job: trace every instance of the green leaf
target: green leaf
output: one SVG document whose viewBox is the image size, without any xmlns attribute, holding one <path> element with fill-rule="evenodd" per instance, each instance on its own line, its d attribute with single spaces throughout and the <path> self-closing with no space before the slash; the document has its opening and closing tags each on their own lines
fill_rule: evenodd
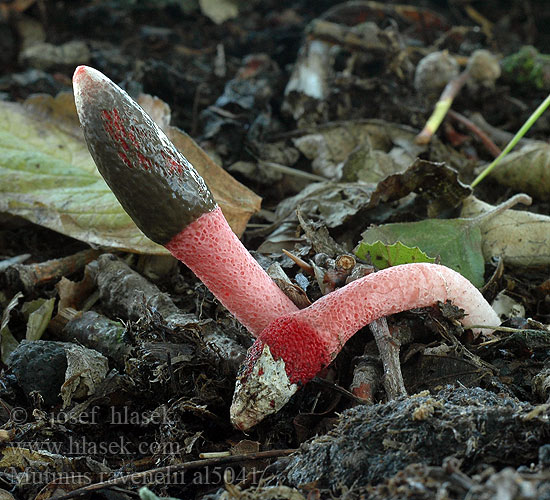
<svg viewBox="0 0 550 500">
<path fill-rule="evenodd" d="M 409 263 L 422 262 L 434 263 L 436 259 L 429 256 L 417 247 L 410 247 L 405 245 L 399 241 L 391 245 L 386 244 L 381 241 L 377 241 L 371 244 L 363 242 L 359 244 L 355 251 L 357 257 L 364 259 L 369 255 L 373 264 L 379 269 L 384 269 L 388 267 Z"/>
<path fill-rule="evenodd" d="M 387 224 L 369 229 L 362 234 L 363 239 L 354 252 L 361 252 L 362 245 L 381 241 L 387 244 L 391 244 L 399 241 L 410 247 L 416 246 L 428 255 L 434 257 L 439 256 L 441 263 L 455 270 L 467 278 L 477 287 L 482 287 L 484 283 L 484 260 L 481 248 L 481 232 L 479 226 L 479 222 L 474 219 L 428 219 L 420 222 Z"/>
</svg>

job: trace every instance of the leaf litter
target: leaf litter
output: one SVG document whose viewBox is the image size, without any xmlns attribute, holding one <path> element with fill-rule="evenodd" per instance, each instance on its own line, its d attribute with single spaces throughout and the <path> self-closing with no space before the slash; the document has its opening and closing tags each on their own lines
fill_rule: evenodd
<svg viewBox="0 0 550 500">
<path fill-rule="evenodd" d="M 387 318 L 389 330 L 399 350 L 408 393 L 430 388 L 431 393 L 387 402 L 383 389 L 375 389 L 367 407 L 346 390 L 358 366 L 372 366 L 376 381 L 381 372 L 377 348 L 367 329 L 354 337 L 324 374 L 325 382 L 306 385 L 285 409 L 256 429 L 251 437 L 264 449 L 302 446 L 291 459 L 282 459 L 266 472 L 276 484 L 248 487 L 257 479 L 237 467 L 241 485 L 209 479 L 204 469 L 178 485 L 149 481 L 150 496 L 184 498 L 347 496 L 436 498 L 444 489 L 452 499 L 475 495 L 488 499 L 504 489 L 536 499 L 548 484 L 524 470 L 543 473 L 548 465 L 546 445 L 548 313 L 547 265 L 548 225 L 546 144 L 540 140 L 513 154 L 474 195 L 468 184 L 479 165 L 491 160 L 467 121 L 446 120 L 427 146 L 414 143 L 434 104 L 413 86 L 415 69 L 423 57 L 438 50 L 464 68 L 477 48 L 489 45 L 497 54 L 525 54 L 496 23 L 485 23 L 483 16 L 514 17 L 513 12 L 463 10 L 460 27 L 453 13 L 370 2 L 342 3 L 325 12 L 318 6 L 312 14 L 293 4 L 264 9 L 263 19 L 237 2 L 225 25 L 203 24 L 200 9 L 217 22 L 216 4 L 186 6 L 195 17 L 191 26 L 169 1 L 140 6 L 114 2 L 70 9 L 60 32 L 77 25 L 99 69 L 124 81 L 136 96 L 143 89 L 171 103 L 175 122 L 192 133 L 195 140 L 170 125 L 170 109 L 154 97 L 146 106 L 208 181 L 237 233 L 244 233 L 248 247 L 264 250 L 285 266 L 287 286 L 299 290 L 304 304 L 369 266 L 358 263 L 348 277 L 334 262 L 357 246 L 376 264 L 380 254 L 392 264 L 424 257 L 399 245 L 360 243 L 367 227 L 393 228 L 386 241 L 420 240 L 429 256 L 454 265 L 481 287 L 494 272 L 486 291 L 488 299 L 507 297 L 507 311 L 524 309 L 526 317 L 511 315 L 493 338 L 474 340 L 455 323 L 461 313 L 448 304 Z M 185 268 L 171 268 L 146 256 L 159 250 L 137 233 L 109 197 L 82 143 L 70 96 L 32 97 L 20 105 L 3 101 L 0 147 L 1 209 L 104 249 L 145 253 L 140 259 L 130 254 L 104 255 L 88 265 L 70 255 L 62 285 L 54 287 L 60 275 L 22 287 L 2 278 L 2 360 L 9 365 L 1 401 L 24 408 L 36 419 L 26 427 L 6 420 L 0 435 L 15 436 L 20 455 L 5 447 L 2 465 L 30 473 L 44 467 L 59 474 L 70 468 L 102 478 L 196 460 L 202 452 L 224 453 L 244 437 L 228 425 L 227 411 L 236 369 L 251 339 Z M 536 53 L 537 71 L 531 83 L 515 81 L 529 72 L 506 68 L 493 88 L 464 86 L 452 107 L 467 117 L 478 110 L 495 128 L 494 141 L 504 129 L 514 131 L 542 98 L 536 91 L 544 81 L 544 54 Z M 37 49 L 23 64 L 41 67 L 0 79 L 0 89 L 16 102 L 32 92 L 66 87 L 71 73 L 62 63 L 50 67 Z M 39 230 L 8 220 L 0 236 L 3 257 L 31 254 L 30 267 L 52 256 L 48 241 L 71 248 L 71 239 L 28 237 Z M 68 361 L 59 340 L 98 352 L 108 360 L 108 373 L 81 366 L 68 378 L 65 412 L 75 419 L 62 421 L 60 396 Z M 132 452 L 101 457 L 93 447 L 72 460 L 67 432 L 94 444 L 122 439 Z M 20 306 L 37 298 L 48 301 L 31 343 L 24 340 L 29 323 Z M 536 198 L 532 210 L 509 210 L 484 217 L 516 191 L 526 192 Z M 20 498 L 51 497 L 57 485 L 19 481 L 14 488 Z M 61 446 L 53 456 L 23 446 L 44 438 Z M 113 413 L 139 416 L 133 428 L 112 420 Z M 221 164 L 252 189 L 247 191 L 215 164 Z M 15 363 L 6 355 L 22 348 L 30 350 Z M 533 136 L 544 141 L 547 127 L 543 119 Z M 99 411 L 102 425 L 87 426 L 85 420 Z M 280 253 L 284 249 L 301 258 L 301 268 Z M 152 453 L 137 452 L 143 442 L 157 446 Z M 143 12 L 157 28 L 138 24 Z M 236 40 L 251 29 L 245 49 Z M 94 26 L 82 20 L 102 12 Z M 272 259 L 256 254 L 266 268 Z M 75 481 L 64 492 L 83 485 Z M 266 465 L 247 461 L 252 468 Z"/>
</svg>

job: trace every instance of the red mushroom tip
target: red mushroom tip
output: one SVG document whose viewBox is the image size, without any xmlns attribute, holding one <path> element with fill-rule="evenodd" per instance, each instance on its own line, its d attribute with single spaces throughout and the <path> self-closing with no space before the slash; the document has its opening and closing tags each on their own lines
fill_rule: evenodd
<svg viewBox="0 0 550 500">
<path fill-rule="evenodd" d="M 93 69 L 83 65 L 81 65 L 76 68 L 74 73 L 73 76 L 73 82 L 77 81 L 78 80 L 85 75 L 88 70 Z"/>
</svg>

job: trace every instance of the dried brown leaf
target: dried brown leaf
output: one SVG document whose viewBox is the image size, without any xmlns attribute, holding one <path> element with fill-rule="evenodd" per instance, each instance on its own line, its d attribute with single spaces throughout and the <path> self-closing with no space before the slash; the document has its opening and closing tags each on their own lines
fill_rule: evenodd
<svg viewBox="0 0 550 500">
<path fill-rule="evenodd" d="M 498 215 L 485 221 L 481 224 L 482 246 L 483 254 L 486 261 L 498 256 L 502 258 L 506 264 L 521 266 L 538 266 L 550 264 L 550 217 L 526 211 L 513 210 L 509 209 Z M 461 217 L 474 217 L 496 208 L 472 196 L 464 200 Z"/>
</svg>

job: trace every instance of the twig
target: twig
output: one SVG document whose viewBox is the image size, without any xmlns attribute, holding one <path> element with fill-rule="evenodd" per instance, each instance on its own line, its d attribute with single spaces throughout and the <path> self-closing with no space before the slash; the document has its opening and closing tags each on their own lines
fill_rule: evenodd
<svg viewBox="0 0 550 500">
<path fill-rule="evenodd" d="M 280 172 L 284 174 L 307 179 L 314 181 L 323 182 L 327 181 L 327 178 L 311 173 L 290 167 L 274 162 L 270 161 L 266 161 L 260 160 L 259 163 L 260 167 L 269 168 L 276 171 Z"/>
<path fill-rule="evenodd" d="M 369 328 L 373 334 L 376 343 L 379 350 L 384 369 L 383 384 L 389 400 L 395 399 L 401 396 L 406 396 L 407 392 L 404 384 L 399 357 L 400 346 L 393 340 L 385 316 L 370 323 Z"/>
<path fill-rule="evenodd" d="M 501 153 L 501 149 L 492 141 L 490 137 L 475 124 L 469 119 L 463 115 L 454 111 L 451 108 L 448 112 L 449 117 L 458 122 L 464 126 L 479 138 L 487 150 L 495 157 L 496 157 Z"/>
<path fill-rule="evenodd" d="M 308 274 L 312 276 L 314 275 L 314 271 L 313 266 L 312 266 L 299 257 L 293 254 L 287 250 L 282 248 L 282 252 L 288 257 L 303 271 Z"/>
<path fill-rule="evenodd" d="M 313 377 L 312 382 L 323 387 L 338 393 L 341 395 L 357 404 L 365 404 L 370 402 L 370 401 L 357 395 L 341 386 L 335 383 L 323 378 L 319 377 Z"/>
<path fill-rule="evenodd" d="M 351 393 L 369 403 L 374 403 L 374 394 L 376 393 L 382 377 L 382 373 L 379 366 L 379 359 L 365 354 L 358 359 L 353 374 L 353 379 L 350 388 Z"/>
<path fill-rule="evenodd" d="M 87 249 L 72 255 L 58 259 L 54 259 L 39 263 L 26 265 L 22 264 L 17 264 L 12 266 L 6 270 L 8 281 L 18 288 L 21 288 L 28 292 L 32 291 L 36 286 L 42 285 L 54 280 L 73 273 L 77 271 L 96 258 L 101 254 L 101 250 L 91 249 Z"/>
<path fill-rule="evenodd" d="M 415 141 L 417 144 L 422 145 L 428 144 L 442 122 L 450 108 L 454 99 L 458 94 L 470 76 L 469 70 L 465 70 L 460 75 L 449 82 L 444 89 L 438 101 L 435 105 L 434 111 L 426 123 L 422 131 L 416 136 Z"/>
<path fill-rule="evenodd" d="M 23 254 L 9 258 L 0 261 L 0 272 L 2 272 L 8 268 L 14 265 L 20 264 L 26 260 L 31 257 L 31 254 Z"/>
</svg>

